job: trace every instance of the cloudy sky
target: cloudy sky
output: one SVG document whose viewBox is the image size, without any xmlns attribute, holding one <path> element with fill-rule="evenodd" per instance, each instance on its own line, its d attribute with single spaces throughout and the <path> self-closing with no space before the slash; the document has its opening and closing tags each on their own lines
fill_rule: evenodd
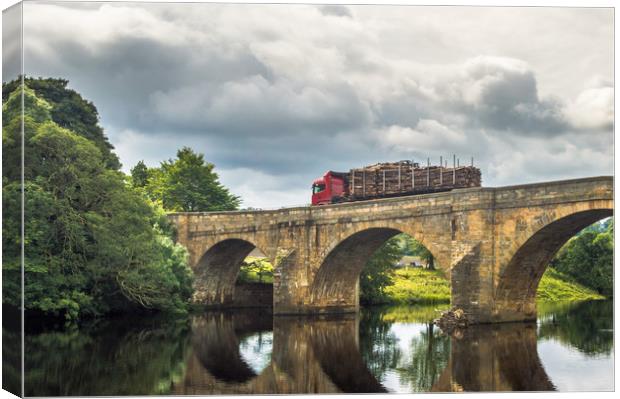
<svg viewBox="0 0 620 399">
<path fill-rule="evenodd" d="M 243 199 L 243 206 L 266 208 L 309 203 L 311 181 L 328 169 L 343 171 L 370 163 L 406 159 L 438 161 L 440 155 L 469 160 L 472 155 L 482 171 L 485 187 L 578 177 L 613 174 L 613 13 L 612 9 L 371 6 L 250 5 L 214 4 L 77 3 L 32 2 L 24 4 L 25 74 L 70 79 L 70 86 L 97 105 L 103 125 L 127 172 L 141 158 L 151 167 L 175 155 L 177 148 L 189 145 L 214 163 L 223 183 Z"/>
</svg>

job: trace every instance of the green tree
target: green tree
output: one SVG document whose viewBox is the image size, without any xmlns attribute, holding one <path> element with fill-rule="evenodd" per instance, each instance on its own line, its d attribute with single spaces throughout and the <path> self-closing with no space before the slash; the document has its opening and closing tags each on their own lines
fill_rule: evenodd
<svg viewBox="0 0 620 399">
<path fill-rule="evenodd" d="M 51 119 L 54 107 L 26 86 L 24 90 L 24 144 L 26 154 L 24 176 L 24 206 L 27 217 L 25 225 L 24 294 L 26 309 L 65 316 L 68 320 L 84 316 L 146 308 L 177 312 L 184 311 L 191 292 L 191 272 L 187 265 L 185 250 L 170 241 L 170 228 L 163 223 L 162 212 L 145 199 L 143 195 L 130 187 L 122 173 L 110 167 L 109 160 L 94 142 L 59 125 Z M 19 164 L 7 163 L 3 179 L 3 270 L 4 302 L 19 306 L 20 265 L 21 181 Z M 3 153 L 19 151 L 21 116 L 17 102 L 21 102 L 22 89 L 18 87 L 3 102 Z"/>
<path fill-rule="evenodd" d="M 200 211 L 225 211 L 238 209 L 240 202 L 240 198 L 230 193 L 218 180 L 218 176 L 214 171 L 214 165 L 205 161 L 203 154 L 198 154 L 188 147 L 184 147 L 177 152 L 177 158 L 162 162 L 159 168 L 149 170 L 146 191 L 151 199 L 162 204 L 167 211 L 195 212 Z M 136 164 L 137 182 L 144 176 L 144 171 L 142 166 Z"/>
<path fill-rule="evenodd" d="M 597 291 L 601 294 L 608 297 L 613 296 L 613 221 L 608 221 L 604 224 L 598 223 L 585 229 L 566 243 L 550 265 L 557 270 L 572 277 L 578 282 Z"/>
<path fill-rule="evenodd" d="M 378 249 L 368 261 L 361 273 L 360 280 L 360 302 L 367 304 L 375 304 L 385 302 L 387 298 L 385 292 L 385 288 L 393 284 L 393 277 L 395 264 L 402 258 L 402 251 L 398 243 L 398 239 L 393 239 L 389 240 Z"/>
<path fill-rule="evenodd" d="M 131 175 L 132 185 L 135 187 L 144 187 L 148 184 L 149 176 L 149 171 L 144 161 L 139 161 L 130 171 Z"/>
<path fill-rule="evenodd" d="M 414 256 L 418 256 L 427 263 L 427 269 L 431 270 L 435 270 L 434 259 L 433 255 L 422 243 L 410 236 L 406 234 L 400 234 L 393 238 L 397 240 L 399 248 L 401 249 L 403 255 Z"/>
<path fill-rule="evenodd" d="M 414 256 L 418 256 L 427 263 L 426 268 L 430 270 L 435 270 L 434 259 L 433 255 L 425 246 L 415 239 L 411 239 L 412 244 L 411 247 L 411 251 Z"/>
<path fill-rule="evenodd" d="M 39 99 L 44 100 L 50 105 L 49 110 L 51 119 L 59 126 L 70 130 L 76 134 L 90 140 L 101 152 L 106 167 L 117 170 L 121 165 L 117 156 L 112 152 L 113 147 L 109 142 L 98 122 L 99 118 L 98 112 L 93 103 L 82 98 L 80 94 L 73 90 L 66 88 L 69 82 L 65 79 L 43 78 L 36 78 L 25 77 L 24 81 L 25 87 L 34 91 Z M 13 93 L 18 93 L 21 86 L 21 78 L 3 84 L 3 105 Z M 29 105 L 25 103 L 25 110 L 30 109 Z M 41 108 L 32 108 L 36 110 Z"/>
</svg>

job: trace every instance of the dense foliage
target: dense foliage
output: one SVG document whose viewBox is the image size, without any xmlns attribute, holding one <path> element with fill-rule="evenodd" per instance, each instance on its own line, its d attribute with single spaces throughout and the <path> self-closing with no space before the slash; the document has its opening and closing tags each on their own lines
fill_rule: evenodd
<svg viewBox="0 0 620 399">
<path fill-rule="evenodd" d="M 141 160 L 131 171 L 132 181 L 135 187 L 139 187 L 145 191 L 149 198 L 159 203 L 168 211 L 182 211 L 186 212 L 209 211 L 225 211 L 238 209 L 240 202 L 240 198 L 231 194 L 218 180 L 218 176 L 214 171 L 214 165 L 205 161 L 203 155 L 195 153 L 192 149 L 186 147 L 178 150 L 176 159 L 162 162 L 159 168 L 148 168 Z"/>
<path fill-rule="evenodd" d="M 24 110 L 24 163 L 25 233 L 24 301 L 27 310 L 58 315 L 74 320 L 83 316 L 142 309 L 155 309 L 182 313 L 191 294 L 191 271 L 187 265 L 185 250 L 172 242 L 170 229 L 161 210 L 156 207 L 137 190 L 132 189 L 113 161 L 115 157 L 97 122 L 96 108 L 74 92 L 63 88 L 67 81 L 27 79 L 23 90 Z M 3 86 L 3 274 L 3 302 L 16 306 L 20 305 L 21 187 L 19 155 L 21 151 L 21 88 L 12 82 Z M 54 101 L 49 102 L 29 85 L 39 88 Z M 7 95 L 6 91 L 15 86 L 13 92 Z"/>
<path fill-rule="evenodd" d="M 395 265 L 402 257 L 402 253 L 397 240 L 391 239 L 378 249 L 368 261 L 361 273 L 360 280 L 360 302 L 364 304 L 374 304 L 387 302 L 388 298 L 385 293 L 385 288 L 393 284 L 392 278 Z"/>
<path fill-rule="evenodd" d="M 585 229 L 566 243 L 552 262 L 552 267 L 561 272 L 571 277 L 580 283 L 595 290 L 606 297 L 613 297 L 613 219 L 609 219 L 602 223 L 597 223 Z"/>
<path fill-rule="evenodd" d="M 36 92 L 37 97 L 43 100 L 51 106 L 48 111 L 50 119 L 59 126 L 70 130 L 74 133 L 89 140 L 99 149 L 107 167 L 117 170 L 121 167 L 118 157 L 112 152 L 113 147 L 109 142 L 98 122 L 99 118 L 98 112 L 93 103 L 84 99 L 75 91 L 67 88 L 68 81 L 63 79 L 43 78 L 26 78 L 24 80 L 25 85 Z M 20 86 L 20 79 L 3 84 L 3 105 L 8 99 Z M 27 103 L 25 108 L 29 108 Z"/>
</svg>

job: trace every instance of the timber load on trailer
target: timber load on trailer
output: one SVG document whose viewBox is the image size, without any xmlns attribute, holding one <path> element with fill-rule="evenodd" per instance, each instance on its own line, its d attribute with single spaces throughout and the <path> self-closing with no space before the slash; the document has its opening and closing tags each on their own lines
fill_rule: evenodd
<svg viewBox="0 0 620 399">
<path fill-rule="evenodd" d="M 362 200 L 448 191 L 458 188 L 481 187 L 481 174 L 479 169 L 473 166 L 454 166 L 450 168 L 442 164 L 444 160 L 440 160 L 440 165 L 429 165 L 422 167 L 417 163 L 407 160 L 398 162 L 386 163 L 380 163 L 360 168 L 352 169 L 348 172 L 326 172 L 323 177 L 315 180 L 312 187 L 312 205 L 321 205 Z"/>
</svg>

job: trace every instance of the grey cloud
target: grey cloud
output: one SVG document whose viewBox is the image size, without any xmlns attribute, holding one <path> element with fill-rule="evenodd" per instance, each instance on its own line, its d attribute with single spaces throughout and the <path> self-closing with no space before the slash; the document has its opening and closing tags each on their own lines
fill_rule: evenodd
<svg viewBox="0 0 620 399">
<path fill-rule="evenodd" d="M 251 54 L 242 53 L 233 58 L 226 58 L 215 52 L 202 49 L 201 57 L 194 57 L 189 49 L 172 46 L 149 39 L 128 37 L 121 42 L 103 46 L 97 49 L 87 48 L 78 43 L 64 42 L 52 43 L 53 47 L 63 56 L 62 63 L 54 64 L 44 60 L 41 56 L 26 48 L 26 74 L 33 76 L 71 76 L 71 85 L 78 88 L 85 93 L 93 93 L 91 98 L 96 104 L 104 120 L 112 117 L 115 124 L 137 129 L 149 129 L 155 132 L 182 127 L 165 125 L 163 119 L 150 108 L 153 96 L 162 96 L 162 93 L 171 92 L 180 87 L 193 89 L 197 86 L 205 87 L 206 92 L 201 94 L 207 96 L 211 90 L 216 88 L 218 82 L 235 81 L 250 76 L 259 76 L 267 82 L 273 78 L 272 72 Z M 167 104 L 174 108 L 191 107 L 197 98 L 174 98 L 179 104 Z M 200 112 L 188 117 L 183 124 L 200 123 Z"/>
<path fill-rule="evenodd" d="M 528 66 L 518 60 L 505 59 L 490 57 L 478 57 L 468 61 L 464 64 L 453 66 L 443 79 L 433 84 L 424 92 L 419 87 L 419 81 L 415 84 L 403 84 L 397 95 L 385 99 L 376 105 L 378 119 L 385 126 L 395 125 L 415 127 L 421 119 L 434 119 L 444 123 L 461 125 L 461 129 L 486 129 L 494 134 L 507 135 L 547 137 L 569 133 L 573 128 L 565 115 L 564 104 L 552 98 L 539 99 L 535 74 Z M 423 76 L 416 79 L 423 82 Z"/>
<path fill-rule="evenodd" d="M 2 16 L 2 79 L 4 83 L 14 79 L 22 73 L 21 54 L 21 31 L 22 13 L 21 5 L 18 4 L 3 11 Z"/>
<path fill-rule="evenodd" d="M 331 15 L 341 17 L 347 17 L 352 18 L 351 11 L 346 6 L 342 5 L 325 5 L 323 6 L 318 6 L 318 8 L 323 15 Z"/>
<path fill-rule="evenodd" d="M 473 107 L 472 113 L 482 126 L 500 130 L 505 130 L 521 132 L 525 134 L 536 134 L 541 132 L 556 134 L 566 130 L 568 126 L 563 117 L 559 104 L 549 100 L 539 100 L 537 95 L 536 82 L 532 71 L 521 75 L 507 74 L 482 86 L 479 100 Z"/>
<path fill-rule="evenodd" d="M 28 75 L 62 77 L 99 108 L 102 123 L 123 161 L 125 171 L 143 157 L 152 165 L 174 156 L 177 148 L 187 145 L 201 152 L 222 171 L 223 181 L 251 199 L 251 206 L 260 206 L 261 185 L 247 183 L 246 178 L 265 179 L 269 196 L 293 203 L 305 202 L 309 182 L 327 170 L 342 170 L 377 162 L 403 159 L 434 160 L 457 153 L 464 164 L 472 154 L 483 171 L 485 185 L 512 184 L 528 180 L 574 176 L 576 171 L 570 168 L 569 157 L 602 158 L 602 162 L 584 161 L 579 166 L 588 173 L 600 174 L 609 169 L 612 120 L 608 113 L 613 104 L 613 88 L 605 81 L 587 87 L 577 99 L 539 94 L 543 82 L 537 66 L 515 58 L 482 57 L 484 42 L 460 47 L 458 55 L 452 57 L 451 42 L 443 34 L 451 25 L 431 26 L 429 16 L 417 18 L 420 8 L 355 8 L 355 19 L 349 8 L 336 6 L 308 7 L 190 4 L 134 4 L 129 6 L 118 3 L 101 8 L 62 7 L 81 12 L 48 32 L 42 24 L 30 30 L 30 44 L 26 49 Z M 82 36 L 67 34 L 81 15 L 95 18 L 126 17 L 133 28 Z M 284 14 L 286 21 L 272 22 Z M 163 25 L 166 34 L 157 34 Z"/>
<path fill-rule="evenodd" d="M 567 131 L 570 127 L 563 114 L 561 104 L 551 99 L 540 99 L 538 94 L 537 83 L 534 73 L 528 65 L 519 60 L 489 57 L 478 57 L 466 62 L 461 103 L 456 106 L 462 108 L 462 112 L 470 116 L 470 123 L 477 127 L 486 128 L 525 135 L 556 135 Z"/>
<path fill-rule="evenodd" d="M 359 99 L 354 89 L 346 84 L 336 83 L 327 87 L 305 86 L 294 85 L 284 80 L 270 81 L 259 75 L 233 81 L 224 82 L 218 85 L 210 84 L 183 88 L 166 93 L 159 92 L 152 95 L 151 100 L 153 117 L 169 126 L 196 132 L 214 131 L 225 134 L 246 136 L 259 135 L 272 137 L 297 135 L 304 132 L 319 135 L 332 134 L 366 125 L 370 118 L 368 109 Z"/>
</svg>

